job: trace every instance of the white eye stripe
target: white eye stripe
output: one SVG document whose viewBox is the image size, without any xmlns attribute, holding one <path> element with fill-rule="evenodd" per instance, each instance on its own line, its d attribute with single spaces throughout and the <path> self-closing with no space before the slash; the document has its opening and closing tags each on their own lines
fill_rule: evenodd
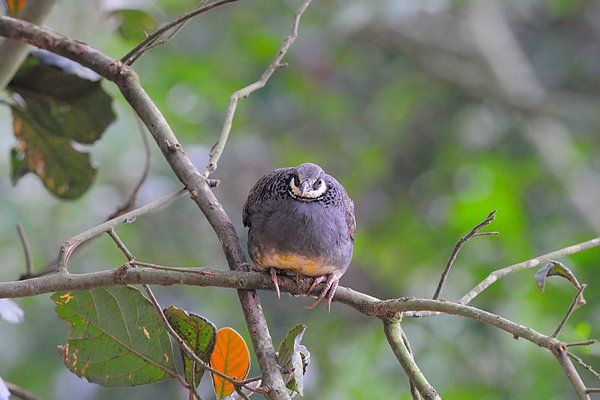
<svg viewBox="0 0 600 400">
<path fill-rule="evenodd" d="M 319 179 L 319 186 L 316 190 L 311 186 L 309 190 L 305 192 L 302 197 L 300 189 L 296 184 L 293 177 L 290 182 L 290 194 L 295 198 L 301 200 L 306 201 L 318 198 L 324 194 L 327 189 L 327 185 L 323 179 Z"/>
</svg>

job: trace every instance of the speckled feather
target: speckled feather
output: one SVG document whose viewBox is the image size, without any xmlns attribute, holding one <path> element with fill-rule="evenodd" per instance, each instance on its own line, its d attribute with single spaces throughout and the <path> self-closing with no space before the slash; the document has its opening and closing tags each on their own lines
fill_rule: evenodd
<svg viewBox="0 0 600 400">
<path fill-rule="evenodd" d="M 354 206 L 342 185 L 334 178 L 322 172 L 321 168 L 313 164 L 303 164 L 297 167 L 278 169 L 260 178 L 250 192 L 243 209 L 243 224 L 249 227 L 248 252 L 256 265 L 263 268 L 291 269 L 308 276 L 319 276 L 332 273 L 339 278 L 346 270 L 351 261 L 355 229 Z M 290 194 L 290 182 L 299 169 L 313 173 L 318 170 L 328 189 L 319 197 L 305 201 L 297 199 Z M 268 265 L 274 263 L 280 265 Z"/>
</svg>

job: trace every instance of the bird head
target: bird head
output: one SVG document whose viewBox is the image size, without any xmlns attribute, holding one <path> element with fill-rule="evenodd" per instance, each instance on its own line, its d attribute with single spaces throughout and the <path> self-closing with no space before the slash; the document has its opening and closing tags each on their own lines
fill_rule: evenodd
<svg viewBox="0 0 600 400">
<path fill-rule="evenodd" d="M 289 183 L 290 188 L 289 191 L 293 198 L 305 201 L 309 201 L 314 200 L 322 196 L 327 190 L 327 184 L 324 179 L 325 174 L 321 167 L 315 164 L 309 163 L 298 165 L 293 171 Z"/>
</svg>

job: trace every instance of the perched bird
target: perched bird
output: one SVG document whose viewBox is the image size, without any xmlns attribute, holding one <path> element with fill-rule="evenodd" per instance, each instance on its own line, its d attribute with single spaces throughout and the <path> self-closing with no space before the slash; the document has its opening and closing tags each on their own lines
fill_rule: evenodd
<svg viewBox="0 0 600 400">
<path fill-rule="evenodd" d="M 345 273 L 352 259 L 355 229 L 354 205 L 343 186 L 333 177 L 325 173 L 320 166 L 310 163 L 305 163 L 294 167 L 277 169 L 260 178 L 251 190 L 243 208 L 243 224 L 249 228 L 248 241 L 249 255 L 259 269 L 269 270 L 278 296 L 279 290 L 276 273 L 277 269 L 293 271 L 297 274 L 315 278 L 307 293 L 310 293 L 320 282 L 325 282 L 325 286 L 315 302 L 307 308 L 315 308 L 326 295 L 329 307 L 341 276 Z"/>
</svg>

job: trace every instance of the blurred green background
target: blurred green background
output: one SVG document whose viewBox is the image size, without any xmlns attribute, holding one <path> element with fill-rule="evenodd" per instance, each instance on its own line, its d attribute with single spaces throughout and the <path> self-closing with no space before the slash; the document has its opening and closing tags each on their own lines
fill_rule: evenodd
<svg viewBox="0 0 600 400">
<path fill-rule="evenodd" d="M 315 0 L 303 18 L 298 39 L 286 57 L 289 67 L 277 72 L 267 86 L 239 104 L 231 137 L 214 177 L 223 181 L 215 191 L 238 229 L 245 249 L 246 235 L 241 223 L 241 207 L 252 184 L 268 170 L 312 160 L 343 182 L 355 203 L 358 228 L 354 261 L 340 283 L 383 299 L 404 296 L 430 297 L 455 242 L 494 209 L 498 217 L 489 229 L 501 232 L 499 236 L 473 239 L 462 251 L 441 297 L 457 299 L 493 270 L 597 236 L 600 229 L 600 135 L 600 5 L 597 1 L 533 0 L 501 2 L 500 19 L 480 1 L 448 0 Z M 145 87 L 165 115 L 197 167 L 203 168 L 220 129 L 230 93 L 257 79 L 277 51 L 299 1 L 254 1 L 244 0 L 195 18 L 167 45 L 149 51 L 134 65 Z M 28 235 L 38 269 L 54 257 L 63 241 L 104 220 L 126 197 L 143 168 L 144 152 L 135 118 L 113 85 L 105 81 L 104 86 L 114 97 L 118 120 L 90 150 L 100 173 L 93 188 L 80 200 L 65 203 L 52 197 L 31 173 L 12 188 L 8 174 L 9 152 L 14 142 L 9 108 L 0 107 L 0 221 L 1 281 L 14 280 L 24 271 L 23 255 L 14 226 L 21 221 Z M 567 399 L 575 396 L 553 355 L 527 342 L 469 320 L 446 316 L 404 321 L 419 366 L 445 399 Z M 385 340 L 380 322 L 339 304 L 305 311 L 310 299 L 259 293 L 275 343 L 297 322 L 309 325 L 303 339 L 313 358 L 305 383 L 305 399 L 409 399 L 407 380 Z M 85 382 L 67 371 L 55 349 L 66 340 L 67 325 L 56 317 L 48 295 L 17 300 L 27 313 L 19 326 L 0 321 L 0 376 L 49 399 L 137 399 L 186 398 L 184 390 L 174 381 L 139 388 L 105 389 Z M 198 209 L 186 198 L 117 230 L 139 260 L 177 266 L 226 266 L 218 241 Z M 46 25 L 57 31 L 86 42 L 119 59 L 137 42 L 119 21 L 126 14 L 107 10 L 126 8 L 145 11 L 126 15 L 131 23 L 166 22 L 196 6 L 194 1 L 86 1 L 57 3 Z M 540 294 L 530 269 L 495 283 L 472 304 L 549 334 L 554 331 L 576 291 L 565 281 L 553 277 Z M 184 287 L 155 288 L 162 305 L 173 304 L 207 317 L 218 326 L 231 326 L 248 337 L 236 294 L 228 289 Z M 590 250 L 561 260 L 589 287 L 585 294 L 588 304 L 575 313 L 560 337 L 570 342 L 600 336 L 599 250 Z M 102 237 L 71 260 L 74 273 L 117 267 L 125 261 L 110 240 Z M 140 205 L 180 188 L 178 182 L 154 146 L 150 175 L 140 192 Z M 574 350 L 600 370 L 599 346 Z M 502 38 L 513 34 L 522 51 L 513 54 Z M 493 73 L 509 77 L 513 93 Z M 211 398 L 209 379 L 205 377 L 201 391 Z M 514 68 L 519 62 L 533 70 L 533 75 Z M 582 375 L 591 387 L 595 380 L 583 370 Z M 537 94 L 535 83 L 547 90 Z M 499 22 L 507 31 L 497 31 Z"/>
</svg>

